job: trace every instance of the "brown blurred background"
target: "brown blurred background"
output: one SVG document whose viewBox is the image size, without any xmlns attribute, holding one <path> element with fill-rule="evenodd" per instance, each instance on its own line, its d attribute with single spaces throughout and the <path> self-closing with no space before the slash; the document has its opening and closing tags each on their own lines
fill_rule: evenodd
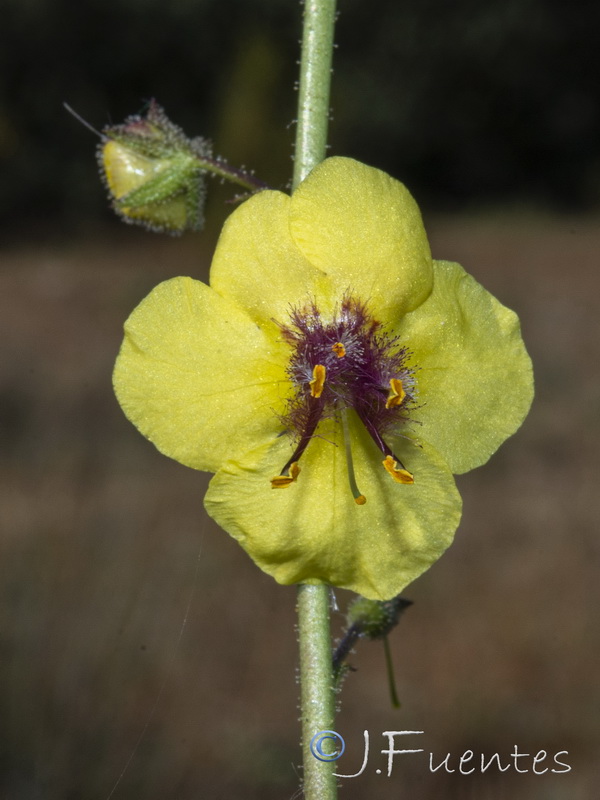
<svg viewBox="0 0 600 800">
<path fill-rule="evenodd" d="M 277 0 L 117 1 L 4 0 L 0 56 L 1 259 L 0 268 L 1 575 L 0 634 L 0 799 L 5 800 L 105 800 L 127 764 L 113 798 L 290 799 L 299 783 L 294 587 L 279 587 L 255 568 L 238 546 L 208 520 L 201 505 L 207 478 L 161 456 L 127 423 L 111 393 L 110 376 L 126 315 L 157 282 L 179 274 L 205 277 L 229 192 L 212 184 L 206 234 L 170 239 L 127 227 L 111 216 L 95 171 L 93 137 L 61 109 L 63 99 L 98 127 L 137 111 L 153 95 L 188 133 L 213 136 L 217 152 L 283 188 L 289 180 L 301 6 Z M 364 643 L 350 660 L 359 669 L 346 680 L 337 727 L 349 745 L 338 771 L 359 770 L 365 728 L 371 735 L 371 757 L 364 775 L 344 782 L 341 798 L 588 800 L 597 796 L 600 729 L 598 582 L 600 341 L 597 317 L 600 177 L 598 10 L 580 2 L 576 19 L 566 4 L 537 0 L 444 3 L 341 0 L 333 91 L 332 152 L 359 158 L 402 178 L 421 201 L 435 256 L 458 260 L 501 300 L 519 312 L 536 371 L 537 397 L 528 421 L 486 467 L 458 479 L 466 506 L 455 544 L 436 566 L 405 592 L 414 602 L 391 639 L 403 709 L 390 708 L 381 645 Z M 570 773 L 532 775 L 532 757 L 518 762 L 527 772 L 430 773 L 426 755 L 433 751 L 436 765 L 450 752 L 454 769 L 465 749 L 509 761 L 516 744 L 522 753 L 556 753 L 567 749 Z M 397 747 L 423 747 L 427 753 L 397 758 L 392 777 L 385 777 L 384 730 L 423 730 Z M 336 633 L 343 623 L 342 613 L 332 616 Z M 342 611 L 351 596 L 337 593 Z"/>
</svg>

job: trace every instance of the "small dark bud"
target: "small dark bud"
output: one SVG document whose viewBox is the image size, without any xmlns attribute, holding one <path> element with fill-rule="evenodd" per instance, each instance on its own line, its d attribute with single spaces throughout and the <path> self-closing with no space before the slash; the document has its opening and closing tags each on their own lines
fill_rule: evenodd
<svg viewBox="0 0 600 800">
<path fill-rule="evenodd" d="M 405 609 L 413 603 L 409 600 L 398 596 L 388 601 L 374 601 L 359 596 L 351 605 L 348 611 L 348 623 L 359 635 L 371 639 L 377 639 L 386 636 L 397 624 L 400 616 Z"/>
</svg>

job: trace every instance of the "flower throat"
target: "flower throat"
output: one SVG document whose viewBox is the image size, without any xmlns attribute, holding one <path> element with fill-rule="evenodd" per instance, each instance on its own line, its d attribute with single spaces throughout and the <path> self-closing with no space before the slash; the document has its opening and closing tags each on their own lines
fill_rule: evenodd
<svg viewBox="0 0 600 800">
<path fill-rule="evenodd" d="M 382 464 L 393 479 L 400 484 L 412 484 L 415 480 L 386 442 L 384 436 L 409 420 L 409 412 L 415 408 L 415 369 L 406 365 L 411 352 L 399 345 L 399 337 L 389 337 L 382 324 L 370 315 L 365 305 L 349 294 L 344 297 L 331 321 L 324 322 L 314 301 L 304 307 L 291 309 L 289 325 L 280 324 L 283 337 L 293 350 L 286 373 L 295 389 L 282 420 L 287 430 L 294 434 L 297 442 L 294 452 L 281 471 L 271 482 L 273 488 L 286 488 L 297 479 L 300 471 L 298 462 L 314 435 L 321 418 L 339 419 L 343 427 L 350 488 L 357 504 L 362 505 L 367 501 L 357 486 L 352 463 L 347 409 L 353 409 L 368 433 L 384 456 Z"/>
</svg>

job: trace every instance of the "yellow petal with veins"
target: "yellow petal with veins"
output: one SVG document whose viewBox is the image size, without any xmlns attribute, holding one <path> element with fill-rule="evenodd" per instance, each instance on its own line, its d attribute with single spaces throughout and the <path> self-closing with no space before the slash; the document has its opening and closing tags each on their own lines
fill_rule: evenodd
<svg viewBox="0 0 600 800">
<path fill-rule="evenodd" d="M 422 406 L 414 413 L 419 425 L 418 435 L 434 446 L 448 462 L 453 472 L 461 473 L 485 463 L 505 439 L 517 430 L 529 410 L 533 396 L 533 376 L 531 362 L 522 339 L 517 314 L 505 307 L 457 264 L 437 261 L 433 293 L 424 304 L 401 321 L 399 333 L 414 355 L 414 363 L 418 365 L 417 386 Z"/>
<path fill-rule="evenodd" d="M 352 415 L 350 424 L 357 481 L 369 502 L 358 506 L 348 487 L 347 466 L 341 432 L 332 420 L 325 421 L 320 429 L 322 437 L 313 440 L 303 456 L 302 478 L 283 492 L 273 492 L 267 476 L 275 474 L 291 453 L 291 443 L 284 438 L 273 438 L 270 443 L 236 456 L 224 464 L 211 481 L 205 502 L 208 513 L 241 544 L 260 567 L 282 584 L 324 582 L 354 591 L 368 598 L 382 600 L 392 598 L 429 567 L 450 544 L 460 518 L 461 500 L 446 463 L 427 445 L 419 447 L 404 438 L 393 441 L 395 451 L 419 478 L 412 487 L 394 483 L 380 466 L 380 454 L 358 421 Z"/>
<path fill-rule="evenodd" d="M 429 245 L 418 206 L 404 185 L 379 170 L 348 158 L 332 157 L 319 164 L 292 194 L 289 226 L 293 239 L 300 251 L 309 262 L 329 276 L 335 296 L 341 297 L 348 288 L 370 306 L 377 319 L 385 322 L 396 321 L 400 315 L 419 306 L 428 296 L 432 287 L 432 263 Z"/>
<path fill-rule="evenodd" d="M 282 412 L 289 385 L 285 372 L 287 350 L 283 344 L 267 337 L 243 311 L 202 283 L 188 278 L 175 278 L 156 287 L 134 311 L 125 324 L 125 337 L 114 370 L 114 389 L 125 414 L 160 451 L 186 465 L 199 469 L 214 471 L 227 459 L 280 432 L 281 424 L 277 416 L 277 408 Z"/>
<path fill-rule="evenodd" d="M 274 321 L 287 322 L 291 305 L 304 305 L 320 291 L 319 286 L 326 280 L 323 272 L 311 265 L 297 248 L 289 233 L 289 219 L 290 197 L 280 192 L 264 190 L 243 203 L 227 220 L 221 233 L 211 266 L 210 283 L 217 292 L 235 302 L 263 327 L 273 329 L 274 335 L 280 335 Z"/>
</svg>

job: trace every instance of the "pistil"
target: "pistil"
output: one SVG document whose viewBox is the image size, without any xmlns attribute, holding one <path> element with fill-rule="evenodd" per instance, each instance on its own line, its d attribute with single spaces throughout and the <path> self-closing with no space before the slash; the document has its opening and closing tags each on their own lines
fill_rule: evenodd
<svg viewBox="0 0 600 800">
<path fill-rule="evenodd" d="M 357 505 L 363 505 L 367 502 L 366 498 L 358 488 L 354 472 L 348 421 L 346 408 L 342 408 L 341 413 L 341 418 L 344 438 L 348 477 L 351 491 Z"/>
</svg>

